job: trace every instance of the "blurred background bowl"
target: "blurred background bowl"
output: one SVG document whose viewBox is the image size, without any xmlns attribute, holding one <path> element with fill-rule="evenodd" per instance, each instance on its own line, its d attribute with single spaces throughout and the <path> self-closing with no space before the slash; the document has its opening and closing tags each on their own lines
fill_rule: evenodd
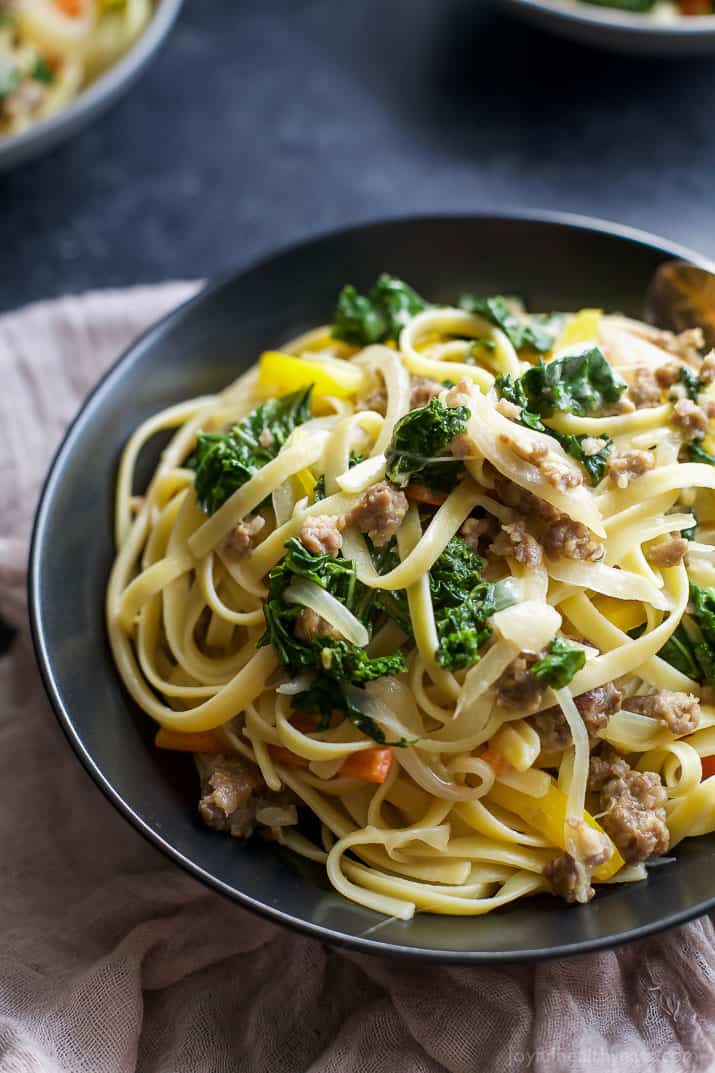
<svg viewBox="0 0 715 1073">
<path fill-rule="evenodd" d="M 70 106 L 47 119 L 39 122 L 20 134 L 0 139 L 0 174 L 28 161 L 50 150 L 88 125 L 114 103 L 133 83 L 156 54 L 172 27 L 184 0 L 157 0 L 154 15 L 144 31 L 125 55 L 78 95 Z"/>
<path fill-rule="evenodd" d="M 636 14 L 605 7 L 594 6 L 575 0 L 500 0 L 503 7 L 526 20 L 536 27 L 556 33 L 571 40 L 616 52 L 676 58 L 715 52 L 715 16 L 682 16 L 666 21 L 647 14 Z"/>
</svg>

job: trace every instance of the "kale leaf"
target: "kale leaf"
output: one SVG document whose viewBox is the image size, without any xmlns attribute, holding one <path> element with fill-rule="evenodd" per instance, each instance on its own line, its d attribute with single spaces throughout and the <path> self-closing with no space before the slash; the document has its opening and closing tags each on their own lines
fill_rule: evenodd
<svg viewBox="0 0 715 1073">
<path fill-rule="evenodd" d="M 442 607 L 452 604 L 457 604 L 480 583 L 484 562 L 466 543 L 461 537 L 456 536 L 451 538 L 444 550 L 431 569 L 429 579 L 430 589 L 434 606 Z"/>
<path fill-rule="evenodd" d="M 493 583 L 481 582 L 468 593 L 464 594 L 458 604 L 435 607 L 435 619 L 439 641 L 436 657 L 438 664 L 449 671 L 467 668 L 479 660 L 479 651 L 493 633 L 486 620 L 496 612 L 512 605 L 516 602 L 510 585 L 500 582 Z"/>
<path fill-rule="evenodd" d="M 380 743 L 385 741 L 383 732 L 356 707 L 348 702 L 343 687 L 347 682 L 359 687 L 382 676 L 402 674 L 406 668 L 404 656 L 399 652 L 385 657 L 369 657 L 363 649 L 347 641 L 321 634 L 307 641 L 295 636 L 295 623 L 303 608 L 285 600 L 285 592 L 294 577 L 304 578 L 324 588 L 355 614 L 364 591 L 356 577 L 356 569 L 353 561 L 326 555 L 312 555 L 297 538 L 293 538 L 285 543 L 286 556 L 269 574 L 268 595 L 263 607 L 266 631 L 257 646 L 272 644 L 285 667 L 293 674 L 308 669 L 319 672 L 310 688 L 293 698 L 293 707 L 302 711 L 317 712 L 327 717 L 335 710 L 343 711 L 356 726 Z"/>
<path fill-rule="evenodd" d="M 509 387 L 511 391 L 518 394 L 527 410 L 542 417 L 550 417 L 555 411 L 585 416 L 599 413 L 605 405 L 618 402 L 627 385 L 617 376 L 599 347 L 591 347 L 576 353 L 565 354 L 547 363 L 540 361 L 515 382 L 511 381 Z"/>
<path fill-rule="evenodd" d="M 715 684 L 715 587 L 701 586 L 690 582 L 690 605 L 692 609 L 683 619 L 666 644 L 658 654 L 669 663 L 693 679 L 702 684 Z"/>
<path fill-rule="evenodd" d="M 470 295 L 463 295 L 459 302 L 460 307 L 468 312 L 484 317 L 503 331 L 517 350 L 529 347 L 540 353 L 548 352 L 553 346 L 562 330 L 565 320 L 562 314 L 531 315 L 515 313 L 508 298 L 503 296 L 481 297 Z"/>
<path fill-rule="evenodd" d="M 361 294 L 351 285 L 345 286 L 339 296 L 332 329 L 333 337 L 356 346 L 363 346 L 398 338 L 401 331 L 414 316 L 428 308 L 428 303 L 417 294 L 409 285 L 384 272 L 367 296 Z"/>
<path fill-rule="evenodd" d="M 567 686 L 572 680 L 576 673 L 584 667 L 586 660 L 586 656 L 583 648 L 576 645 L 566 638 L 557 636 L 552 640 L 545 656 L 531 667 L 531 672 L 541 681 L 557 689 Z"/>
<path fill-rule="evenodd" d="M 20 80 L 20 74 L 19 69 L 11 66 L 6 66 L 0 67 L 0 101 L 12 95 L 18 87 Z"/>
<path fill-rule="evenodd" d="M 427 406 L 413 410 L 401 418 L 395 428 L 391 442 L 386 452 L 387 467 L 386 474 L 389 480 L 403 488 L 413 480 L 418 480 L 433 491 L 448 492 L 454 488 L 464 472 L 463 462 L 446 456 L 443 461 L 434 461 L 445 453 L 455 436 L 464 432 L 470 415 L 467 407 L 459 406 L 450 408 L 443 405 L 438 398 L 434 396 Z"/>
<path fill-rule="evenodd" d="M 688 444 L 687 451 L 688 460 L 694 462 L 699 462 L 711 465 L 715 465 L 715 456 L 709 453 L 697 441 L 692 441 Z"/>
<path fill-rule="evenodd" d="M 34 80 L 50 86 L 54 81 L 54 74 L 52 69 L 42 57 L 38 57 L 32 69 L 31 75 Z"/>
<path fill-rule="evenodd" d="M 198 433 L 196 449 L 186 465 L 195 470 L 195 487 L 198 503 L 205 513 L 212 514 L 262 467 L 275 458 L 295 427 L 305 422 L 311 416 L 311 399 L 312 387 L 279 398 L 267 400 L 225 433 Z"/>
<path fill-rule="evenodd" d="M 656 0 L 585 0 L 585 2 L 598 6 L 613 8 L 629 12 L 640 13 L 647 13 L 652 11 L 655 6 Z"/>
<path fill-rule="evenodd" d="M 586 435 L 565 434 L 546 426 L 538 415 L 526 409 L 528 401 L 522 383 L 523 378 L 515 381 L 510 375 L 502 375 L 497 380 L 497 388 L 501 396 L 516 405 L 521 407 L 520 420 L 523 425 L 533 430 L 547 434 L 556 440 L 566 452 L 584 467 L 592 484 L 597 485 L 604 477 L 607 469 L 608 457 L 612 449 L 613 443 L 612 438 L 605 436 L 598 437 L 603 441 L 603 446 L 594 454 L 586 454 L 583 445 L 585 440 L 594 438 Z"/>
<path fill-rule="evenodd" d="M 316 482 L 313 492 L 313 500 L 317 502 L 326 498 L 325 479 L 325 475 L 322 473 Z M 349 469 L 364 461 L 364 456 L 358 452 L 350 451 L 349 458 Z"/>
<path fill-rule="evenodd" d="M 685 388 L 687 396 L 691 400 L 696 401 L 704 386 L 695 372 L 688 367 L 683 365 L 679 371 L 678 378 L 678 382 Z"/>
</svg>

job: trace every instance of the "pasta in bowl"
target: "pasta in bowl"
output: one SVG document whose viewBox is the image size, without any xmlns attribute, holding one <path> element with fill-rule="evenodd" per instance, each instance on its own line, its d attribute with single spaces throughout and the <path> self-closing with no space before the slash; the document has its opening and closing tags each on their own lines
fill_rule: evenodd
<svg viewBox="0 0 715 1073">
<path fill-rule="evenodd" d="M 120 466 L 116 506 L 117 555 L 107 593 L 107 622 L 114 659 L 131 697 L 159 724 L 156 746 L 194 753 L 201 782 L 199 810 L 207 825 L 242 839 L 254 831 L 324 865 L 334 889 L 359 904 L 405 921 L 418 911 L 456 915 L 480 915 L 539 891 L 586 903 L 599 883 L 633 882 L 680 840 L 715 829 L 715 708 L 711 705 L 715 622 L 712 510 L 715 357 L 704 356 L 698 332 L 676 337 L 595 309 L 534 316 L 509 299 L 464 296 L 456 307 L 433 307 L 402 281 L 383 274 L 368 295 L 344 287 L 332 322 L 260 356 L 258 365 L 221 393 L 179 403 L 146 422 L 129 440 Z M 135 467 L 144 443 L 169 429 L 173 435 L 146 490 L 135 488 Z"/>
<path fill-rule="evenodd" d="M 19 135 L 70 106 L 83 90 L 120 59 L 134 44 L 147 27 L 154 11 L 153 0 L 0 0 L 0 137 Z"/>
</svg>

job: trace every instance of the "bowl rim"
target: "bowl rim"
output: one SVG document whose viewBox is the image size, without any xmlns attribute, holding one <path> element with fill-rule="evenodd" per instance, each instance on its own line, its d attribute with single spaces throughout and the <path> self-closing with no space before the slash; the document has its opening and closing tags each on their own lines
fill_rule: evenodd
<svg viewBox="0 0 715 1073">
<path fill-rule="evenodd" d="M 61 729 L 84 768 L 106 798 L 141 835 L 187 873 L 241 907 L 277 924 L 325 943 L 373 955 L 449 964 L 504 964 L 516 962 L 534 962 L 581 955 L 624 945 L 702 916 L 715 907 L 715 892 L 706 900 L 652 922 L 633 927 L 615 937 L 586 938 L 574 944 L 531 950 L 463 951 L 382 943 L 364 935 L 350 935 L 300 918 L 262 902 L 223 882 L 170 843 L 117 791 L 95 761 L 75 727 L 73 717 L 64 704 L 44 635 L 40 582 L 40 556 L 51 497 L 62 476 L 63 460 L 81 436 L 82 419 L 99 398 L 111 392 L 113 378 L 132 357 L 152 342 L 153 337 L 178 324 L 228 284 L 286 254 L 295 253 L 324 239 L 334 239 L 358 231 L 408 223 L 435 223 L 468 219 L 508 224 L 518 222 L 560 226 L 623 239 L 715 271 L 715 263 L 690 248 L 639 229 L 588 216 L 563 212 L 515 209 L 494 211 L 426 213 L 367 218 L 339 228 L 323 230 L 268 251 L 238 268 L 221 273 L 196 294 L 149 326 L 106 370 L 83 401 L 54 454 L 41 490 L 33 521 L 29 550 L 27 580 L 28 612 L 32 642 L 43 685 Z"/>
<path fill-rule="evenodd" d="M 575 0 L 508 0 L 514 5 L 529 9 L 535 12 L 551 14 L 559 18 L 585 26 L 598 27 L 606 27 L 630 33 L 646 31 L 659 37 L 682 37 L 686 38 L 715 32 L 715 14 L 694 16 L 678 15 L 670 22 L 662 22 L 653 18 L 647 13 L 626 12 L 611 8 L 594 6 L 589 11 L 587 3 L 579 3 Z"/>
<path fill-rule="evenodd" d="M 156 8 L 149 22 L 138 38 L 123 55 L 86 88 L 81 90 L 69 106 L 32 125 L 26 130 L 8 137 L 0 138 L 0 164 L 6 158 L 24 159 L 24 152 L 39 143 L 44 143 L 49 149 L 65 129 L 71 130 L 93 116 L 95 111 L 110 101 L 138 75 L 160 46 L 171 29 L 183 4 L 183 0 L 157 0 Z"/>
</svg>

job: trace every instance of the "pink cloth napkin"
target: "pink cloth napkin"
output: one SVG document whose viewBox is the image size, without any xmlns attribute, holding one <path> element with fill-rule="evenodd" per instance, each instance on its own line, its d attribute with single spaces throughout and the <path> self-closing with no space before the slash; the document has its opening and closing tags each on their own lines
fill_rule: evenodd
<svg viewBox="0 0 715 1073">
<path fill-rule="evenodd" d="M 392 962 L 334 950 L 248 915 L 171 866 L 118 816 L 86 776 L 64 740 L 45 699 L 28 638 L 24 591 L 29 528 L 42 480 L 63 429 L 100 373 L 145 326 L 193 292 L 193 284 L 172 284 L 39 304 L 0 319 L 0 613 L 20 631 L 10 655 L 0 661 L 0 931 L 0 1070 L 4 1073 L 381 1073 L 521 1073 L 525 1070 L 572 1073 L 697 1073 L 715 1068 L 715 956 L 713 926 L 707 918 L 615 952 L 537 965 L 474 970 Z"/>
</svg>

